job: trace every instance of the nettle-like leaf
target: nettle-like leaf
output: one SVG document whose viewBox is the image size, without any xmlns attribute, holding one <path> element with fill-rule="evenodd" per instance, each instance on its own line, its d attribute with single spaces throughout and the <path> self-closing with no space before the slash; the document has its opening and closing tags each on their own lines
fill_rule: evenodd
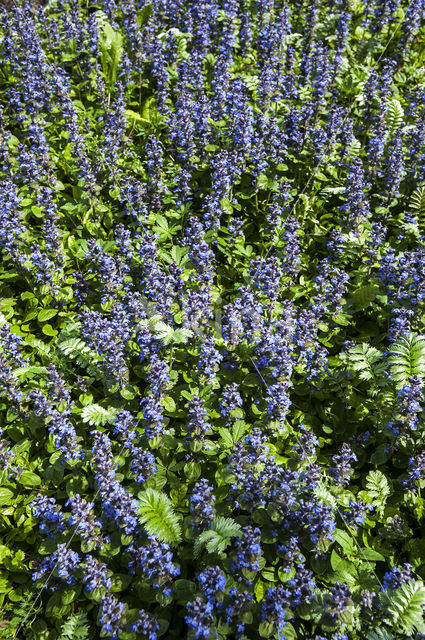
<svg viewBox="0 0 425 640">
<path fill-rule="evenodd" d="M 403 126 L 404 118 L 404 111 L 402 106 L 399 100 L 395 99 L 388 100 L 387 107 L 385 117 L 387 126 L 391 135 L 398 129 Z"/>
<path fill-rule="evenodd" d="M 112 423 L 114 419 L 117 411 L 113 408 L 106 409 L 97 404 L 89 404 L 82 409 L 81 415 L 84 422 L 90 424 L 88 425 L 102 426 L 108 423 Z"/>
<path fill-rule="evenodd" d="M 201 533 L 194 542 L 194 555 L 198 556 L 201 551 L 205 547 L 209 553 L 217 553 L 221 556 L 233 537 L 240 537 L 242 533 L 241 526 L 231 518 L 217 517 L 208 530 Z"/>
<path fill-rule="evenodd" d="M 366 478 L 366 487 L 369 499 L 378 512 L 382 514 L 385 508 L 386 501 L 391 493 L 391 489 L 388 481 L 385 475 L 381 471 L 378 470 L 374 471 L 370 471 Z"/>
<path fill-rule="evenodd" d="M 367 343 L 362 343 L 349 350 L 347 354 L 346 359 L 349 368 L 356 372 L 362 381 L 373 381 L 377 382 L 384 376 L 386 365 L 385 361 L 382 361 L 382 352 Z"/>
<path fill-rule="evenodd" d="M 415 376 L 423 377 L 425 373 L 425 336 L 411 332 L 405 334 L 395 341 L 392 346 L 389 358 L 389 362 L 391 375 L 399 388 L 408 383 L 410 377 Z"/>
<path fill-rule="evenodd" d="M 140 521 L 144 526 L 149 534 L 157 537 L 160 541 L 171 544 L 177 544 L 181 539 L 181 528 L 179 516 L 174 512 L 172 504 L 169 498 L 162 492 L 149 488 L 144 491 L 139 493 L 138 496 L 140 501 L 139 508 Z"/>
<path fill-rule="evenodd" d="M 386 612 L 386 616 L 389 624 L 396 627 L 406 634 L 411 634 L 415 631 L 423 632 L 425 629 L 424 617 L 425 597 L 425 586 L 423 582 L 412 580 L 403 584 L 397 589 L 387 591 L 380 595 L 380 600 Z"/>
<path fill-rule="evenodd" d="M 85 640 L 88 638 L 89 630 L 87 615 L 83 612 L 80 612 L 73 614 L 66 620 L 62 626 L 60 640 Z"/>
</svg>

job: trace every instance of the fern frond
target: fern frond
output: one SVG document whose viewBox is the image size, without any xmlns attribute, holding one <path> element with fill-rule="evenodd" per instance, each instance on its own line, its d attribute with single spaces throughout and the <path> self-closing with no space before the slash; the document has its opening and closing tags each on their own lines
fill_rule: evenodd
<svg viewBox="0 0 425 640">
<path fill-rule="evenodd" d="M 90 348 L 86 345 L 82 339 L 74 337 L 63 341 L 58 343 L 59 349 L 67 356 L 77 357 L 79 355 L 85 354 L 89 355 L 91 352 Z"/>
<path fill-rule="evenodd" d="M 218 517 L 213 521 L 211 528 L 216 532 L 223 537 L 233 537 L 240 536 L 242 532 L 241 527 L 238 523 L 236 523 L 232 518 Z"/>
<path fill-rule="evenodd" d="M 415 190 L 411 196 L 409 204 L 412 211 L 416 213 L 417 217 L 418 225 L 421 233 L 425 233 L 425 186 L 420 186 Z"/>
<path fill-rule="evenodd" d="M 82 410 L 81 415 L 83 422 L 90 424 L 88 425 L 102 426 L 108 423 L 112 423 L 115 417 L 116 412 L 114 408 L 106 409 L 97 404 L 92 404 L 85 406 Z"/>
<path fill-rule="evenodd" d="M 314 491 L 314 495 L 318 498 L 319 501 L 325 504 L 334 508 L 337 506 L 337 502 L 335 498 L 331 492 L 327 488 L 324 483 L 318 482 L 315 487 Z"/>
<path fill-rule="evenodd" d="M 402 106 L 399 100 L 395 99 L 388 100 L 387 107 L 385 117 L 387 125 L 390 135 L 391 135 L 398 129 L 403 126 L 404 118 L 404 111 Z"/>
<path fill-rule="evenodd" d="M 372 504 L 377 510 L 378 512 L 383 513 L 387 499 L 391 492 L 390 486 L 386 477 L 381 471 L 377 470 L 375 471 L 370 471 L 366 478 L 366 487 L 369 499 L 371 500 Z"/>
<path fill-rule="evenodd" d="M 89 630 L 87 616 L 84 612 L 79 612 L 74 614 L 73 614 L 66 620 L 62 626 L 60 640 L 85 640 L 88 638 L 88 634 Z"/>
<path fill-rule="evenodd" d="M 379 628 L 375 630 L 370 632 L 366 635 L 367 640 L 394 640 L 394 637 L 390 632 L 383 628 Z"/>
<path fill-rule="evenodd" d="M 72 337 L 58 342 L 58 346 L 61 352 L 67 357 L 75 361 L 80 366 L 86 370 L 89 376 L 91 376 L 100 381 L 105 382 L 106 377 L 104 372 L 101 367 L 95 364 L 97 361 L 101 365 L 100 359 L 96 353 L 89 348 L 81 338 L 77 337 Z"/>
<path fill-rule="evenodd" d="M 213 540 L 217 535 L 215 531 L 209 529 L 209 530 L 202 532 L 196 539 L 194 543 L 194 556 L 197 557 L 202 550 L 204 546 L 206 546 L 208 542 Z"/>
<path fill-rule="evenodd" d="M 349 368 L 356 372 L 362 381 L 367 381 L 374 380 L 376 384 L 383 377 L 386 366 L 384 361 L 381 361 L 382 357 L 382 353 L 374 347 L 366 343 L 362 343 L 361 345 L 357 345 L 348 351 L 346 358 Z"/>
<path fill-rule="evenodd" d="M 397 627 L 407 634 L 412 634 L 415 630 L 419 631 L 423 631 L 424 627 L 425 588 L 424 582 L 412 580 L 403 584 L 397 589 L 386 592 L 381 600 L 389 617 L 389 623 Z"/>
<path fill-rule="evenodd" d="M 172 544 L 178 543 L 181 539 L 181 528 L 179 516 L 174 512 L 172 504 L 169 498 L 162 492 L 157 491 L 151 488 L 149 488 L 138 494 L 140 501 L 139 509 L 140 521 L 143 524 L 150 535 L 155 535 L 160 541 Z"/>
<path fill-rule="evenodd" d="M 32 336 L 26 336 L 25 342 L 31 346 L 37 351 L 38 355 L 47 356 L 51 353 L 51 349 L 50 345 L 45 343 L 41 340 Z"/>
<path fill-rule="evenodd" d="M 204 546 L 205 546 L 208 552 L 222 554 L 229 543 L 232 537 L 240 537 L 242 533 L 240 525 L 230 518 L 219 517 L 214 520 L 209 529 L 199 535 L 194 544 L 194 553 L 195 557 L 198 556 Z"/>
<path fill-rule="evenodd" d="M 415 333 L 407 333 L 395 341 L 391 349 L 389 360 L 391 374 L 397 385 L 401 387 L 409 382 L 409 378 L 413 376 L 423 377 L 425 373 L 425 336 L 419 335 Z"/>
</svg>

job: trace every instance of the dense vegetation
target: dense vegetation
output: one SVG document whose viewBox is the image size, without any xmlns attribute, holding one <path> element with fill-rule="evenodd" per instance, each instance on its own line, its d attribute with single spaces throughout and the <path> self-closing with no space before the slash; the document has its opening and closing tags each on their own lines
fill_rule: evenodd
<svg viewBox="0 0 425 640">
<path fill-rule="evenodd" d="M 21 3 L 0 18 L 0 167 L 0 294 L 0 637 L 45 640 L 193 638 L 197 639 L 382 640 L 425 639 L 424 435 L 425 317 L 425 35 L 423 0 L 103 0 L 53 0 L 44 8 Z"/>
</svg>

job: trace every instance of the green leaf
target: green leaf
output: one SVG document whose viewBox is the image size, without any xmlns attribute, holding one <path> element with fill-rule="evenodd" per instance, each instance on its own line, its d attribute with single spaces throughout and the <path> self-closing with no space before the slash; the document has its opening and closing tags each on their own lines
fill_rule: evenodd
<svg viewBox="0 0 425 640">
<path fill-rule="evenodd" d="M 345 531 L 340 529 L 336 529 L 334 535 L 335 541 L 339 543 L 346 554 L 351 555 L 354 553 L 355 547 L 354 542 L 352 537 L 349 533 Z"/>
<path fill-rule="evenodd" d="M 179 516 L 174 512 L 170 499 L 163 493 L 150 488 L 138 494 L 140 502 L 139 506 L 140 522 L 143 524 L 150 535 L 155 535 L 160 541 L 172 544 L 178 543 L 181 539 L 181 528 Z"/>
<path fill-rule="evenodd" d="M 409 202 L 410 208 L 417 216 L 419 228 L 422 234 L 425 232 L 425 186 L 421 186 L 416 188 L 411 197 Z"/>
<path fill-rule="evenodd" d="M 89 636 L 89 630 L 87 614 L 81 611 L 78 612 L 71 615 L 69 617 L 63 624 L 61 628 L 61 633 L 60 640 L 86 640 Z"/>
<path fill-rule="evenodd" d="M 115 31 L 109 23 L 104 12 L 98 10 L 95 14 L 98 22 L 101 42 L 101 60 L 104 73 L 109 82 L 112 83 L 116 82 L 119 63 L 122 55 L 123 45 L 122 47 L 123 37 L 119 31 Z"/>
<path fill-rule="evenodd" d="M 357 312 L 366 308 L 375 300 L 376 296 L 379 292 L 379 287 L 374 284 L 368 284 L 358 288 L 352 295 L 351 298 L 354 307 Z"/>
<path fill-rule="evenodd" d="M 408 383 L 410 377 L 415 376 L 423 377 L 425 374 L 425 336 L 414 333 L 406 333 L 393 343 L 389 357 L 390 373 L 399 388 Z"/>
<path fill-rule="evenodd" d="M 163 399 L 162 403 L 165 409 L 168 413 L 174 413 L 176 410 L 176 404 L 174 400 L 171 396 L 168 396 Z"/>
<path fill-rule="evenodd" d="M 25 367 L 20 367 L 12 371 L 14 376 L 19 376 L 23 379 L 31 378 L 37 375 L 41 375 L 48 374 L 49 370 L 45 367 L 37 366 L 29 366 Z"/>
<path fill-rule="evenodd" d="M 361 548 L 358 553 L 359 557 L 365 559 L 369 561 L 385 561 L 385 557 L 380 553 L 373 549 L 365 548 Z"/>
<path fill-rule="evenodd" d="M 404 111 L 402 106 L 399 100 L 395 99 L 388 100 L 387 107 L 385 117 L 388 129 L 391 137 L 395 131 L 403 126 L 404 115 Z"/>
<path fill-rule="evenodd" d="M 14 501 L 14 496 L 13 492 L 9 489 L 4 487 L 0 487 L 0 505 L 12 505 Z"/>
<path fill-rule="evenodd" d="M 41 478 L 36 474 L 30 471 L 23 471 L 23 472 L 19 477 L 18 479 L 21 484 L 25 486 L 36 486 L 41 484 Z"/>
<path fill-rule="evenodd" d="M 366 487 L 369 498 L 372 504 L 381 515 L 384 512 L 386 501 L 391 492 L 390 486 L 386 477 L 381 471 L 378 470 L 374 471 L 370 471 L 366 477 Z"/>
<path fill-rule="evenodd" d="M 221 554 L 229 543 L 232 537 L 240 537 L 242 534 L 242 530 L 239 524 L 235 522 L 232 518 L 217 517 L 211 525 L 210 529 L 200 534 L 195 541 L 194 548 L 194 553 L 195 557 L 199 554 L 204 546 L 206 546 L 208 552 Z"/>
<path fill-rule="evenodd" d="M 58 333 L 58 331 L 54 329 L 53 328 L 50 324 L 46 324 L 42 327 L 42 331 L 45 335 L 52 336 L 56 336 Z"/>
<path fill-rule="evenodd" d="M 397 589 L 386 592 L 381 597 L 381 601 L 386 608 L 386 612 L 389 617 L 390 624 L 398 627 L 405 633 L 410 634 L 417 630 L 423 630 L 424 624 L 425 587 L 422 581 L 411 581 L 403 584 Z"/>
<path fill-rule="evenodd" d="M 55 309 L 42 309 L 38 314 L 37 318 L 39 322 L 44 322 L 54 317 L 59 312 Z"/>
<path fill-rule="evenodd" d="M 97 404 L 92 404 L 85 406 L 82 410 L 81 415 L 84 422 L 90 425 L 101 426 L 114 421 L 116 413 L 116 410 L 113 408 L 106 409 Z"/>
</svg>

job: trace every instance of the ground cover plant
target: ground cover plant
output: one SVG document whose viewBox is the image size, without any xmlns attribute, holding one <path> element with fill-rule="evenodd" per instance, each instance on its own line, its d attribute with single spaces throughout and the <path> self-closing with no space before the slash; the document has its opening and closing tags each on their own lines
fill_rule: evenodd
<svg viewBox="0 0 425 640">
<path fill-rule="evenodd" d="M 51 1 L 44 7 L 22 3 L 1 14 L 0 25 L 0 249 L 0 637 L 39 640 L 188 638 L 192 639 L 384 640 L 425 638 L 424 429 L 425 324 L 425 37 L 423 0 L 231 0 Z"/>
</svg>

